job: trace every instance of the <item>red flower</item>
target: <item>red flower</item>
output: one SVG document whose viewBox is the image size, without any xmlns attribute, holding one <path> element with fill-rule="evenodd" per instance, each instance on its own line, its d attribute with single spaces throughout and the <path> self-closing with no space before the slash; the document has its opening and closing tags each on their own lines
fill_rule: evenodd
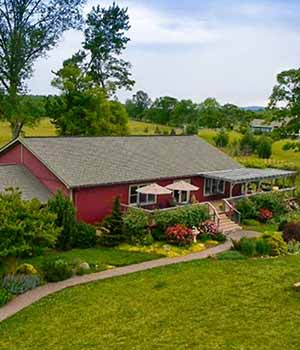
<svg viewBox="0 0 300 350">
<path fill-rule="evenodd" d="M 177 245 L 189 245 L 193 241 L 193 237 L 192 230 L 187 227 L 184 225 L 177 224 L 177 225 L 167 228 L 166 233 L 166 239 L 169 243 Z"/>
<path fill-rule="evenodd" d="M 265 208 L 261 208 L 263 209 L 260 209 L 259 214 L 259 219 L 264 222 L 269 220 L 272 219 L 273 215 L 273 213 L 269 210 Z"/>
</svg>

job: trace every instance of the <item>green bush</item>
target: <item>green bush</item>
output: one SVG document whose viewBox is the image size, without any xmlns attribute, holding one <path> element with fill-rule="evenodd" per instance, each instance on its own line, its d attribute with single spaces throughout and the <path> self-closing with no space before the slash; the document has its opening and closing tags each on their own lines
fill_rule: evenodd
<svg viewBox="0 0 300 350">
<path fill-rule="evenodd" d="M 229 143 L 229 136 L 227 132 L 226 134 L 226 131 L 222 129 L 216 136 L 214 139 L 216 146 L 222 148 L 226 147 Z"/>
<path fill-rule="evenodd" d="M 300 254 L 300 242 L 298 241 L 292 240 L 288 242 L 288 253 L 292 255 L 295 255 Z"/>
<path fill-rule="evenodd" d="M 96 245 L 96 230 L 94 226 L 87 224 L 83 222 L 78 222 L 75 229 L 73 237 L 73 247 L 78 248 L 85 249 L 93 247 Z"/>
<path fill-rule="evenodd" d="M 272 212 L 274 216 L 279 216 L 287 212 L 287 208 L 285 204 L 285 197 L 283 194 L 279 193 L 265 193 L 263 194 L 251 197 L 251 201 L 253 202 L 255 206 L 257 211 L 258 211 L 263 208 L 266 209 L 270 210 Z"/>
<path fill-rule="evenodd" d="M 42 208 L 41 204 L 38 200 L 24 201 L 21 197 L 21 192 L 11 190 L 0 193 L 0 258 L 5 263 L 19 257 L 30 256 L 49 248 L 54 246 L 60 230 L 54 225 L 55 215 L 49 212 L 46 208 Z"/>
<path fill-rule="evenodd" d="M 192 205 L 170 210 L 162 211 L 158 211 L 155 213 L 153 218 L 155 225 L 153 232 L 154 239 L 163 240 L 165 237 L 165 233 L 167 228 L 173 226 L 177 224 L 185 225 L 189 228 L 197 227 L 204 221 L 209 219 L 210 217 L 207 207 L 199 205 Z"/>
<path fill-rule="evenodd" d="M 73 273 L 72 266 L 66 261 L 62 259 L 58 258 L 59 259 L 54 259 L 46 260 L 42 266 L 42 268 L 44 275 L 45 279 L 49 282 L 55 282 L 64 280 L 69 278 L 72 277 Z"/>
<path fill-rule="evenodd" d="M 11 300 L 12 296 L 6 289 L 0 287 L 0 307 L 4 306 L 6 304 Z"/>
<path fill-rule="evenodd" d="M 48 207 L 50 211 L 56 215 L 55 223 L 57 227 L 61 228 L 61 232 L 56 243 L 58 248 L 62 250 L 67 250 L 72 248 L 73 242 L 73 236 L 76 230 L 76 226 L 75 209 L 72 202 L 59 190 L 56 195 L 48 201 Z"/>
<path fill-rule="evenodd" d="M 272 139 L 268 138 L 269 137 L 262 136 L 259 140 L 257 147 L 257 151 L 258 157 L 264 159 L 268 159 L 271 157 L 272 153 Z"/>
<path fill-rule="evenodd" d="M 258 212 L 253 202 L 250 198 L 244 198 L 240 200 L 239 200 L 236 205 L 236 209 L 241 213 L 241 218 L 243 221 L 249 219 L 257 219 L 258 213 Z"/>
<path fill-rule="evenodd" d="M 21 274 L 13 275 L 12 274 L 4 277 L 3 282 L 3 288 L 4 288 L 10 293 L 15 295 L 22 294 L 29 290 L 31 290 L 41 285 L 41 280 L 40 276 L 36 275 L 25 275 Z"/>
<path fill-rule="evenodd" d="M 148 215 L 144 212 L 137 209 L 131 208 L 123 215 L 124 231 L 125 235 L 128 242 L 132 244 L 143 244 L 143 242 L 149 240 L 150 231 L 149 224 L 149 219 Z"/>
<path fill-rule="evenodd" d="M 241 253 L 245 255 L 245 256 L 252 257 L 256 255 L 256 241 L 254 238 L 250 238 L 244 237 L 240 240 L 239 244 L 239 248 Z"/>
<path fill-rule="evenodd" d="M 264 193 L 264 194 L 253 196 L 250 198 L 244 198 L 238 201 L 236 205 L 237 210 L 240 211 L 242 220 L 253 219 L 258 219 L 260 210 L 263 209 L 267 209 L 272 212 L 273 216 L 278 217 L 283 214 L 287 212 L 287 208 L 285 204 L 285 198 L 283 194 L 279 193 Z"/>
<path fill-rule="evenodd" d="M 112 214 L 104 219 L 102 225 L 104 229 L 101 238 L 101 244 L 108 247 L 112 247 L 117 246 L 125 240 L 124 231 L 124 225 L 122 215 L 121 207 L 119 197 L 115 197 L 113 204 Z"/>
<path fill-rule="evenodd" d="M 258 238 L 256 241 L 256 249 L 257 255 L 262 256 L 267 256 L 271 255 L 271 249 L 272 249 L 270 245 L 267 240 L 266 240 L 262 238 Z"/>
<path fill-rule="evenodd" d="M 240 142 L 240 151 L 245 155 L 249 155 L 253 154 L 256 150 L 257 146 L 257 142 L 256 138 L 252 132 L 250 131 L 252 130 L 247 130 L 247 131 L 241 139 Z"/>
<path fill-rule="evenodd" d="M 270 255 L 273 256 L 286 255 L 288 251 L 288 247 L 286 242 L 283 239 L 282 235 L 279 233 L 265 233 L 264 235 L 263 233 L 262 239 L 266 241 L 270 248 Z"/>
</svg>

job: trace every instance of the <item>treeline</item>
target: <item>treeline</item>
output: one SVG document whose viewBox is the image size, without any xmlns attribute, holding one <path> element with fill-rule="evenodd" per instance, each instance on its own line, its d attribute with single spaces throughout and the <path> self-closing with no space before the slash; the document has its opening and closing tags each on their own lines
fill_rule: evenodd
<svg viewBox="0 0 300 350">
<path fill-rule="evenodd" d="M 208 98 L 200 104 L 198 104 L 189 99 L 185 100 L 177 100 L 176 98 L 167 96 L 157 98 L 153 102 L 146 92 L 142 91 L 138 91 L 132 98 L 127 100 L 125 106 L 130 119 L 178 127 L 195 126 L 195 128 L 203 127 L 217 129 L 223 128 L 228 130 L 236 128 L 237 126 L 247 128 L 252 120 L 256 118 L 263 119 L 272 119 L 271 112 L 264 111 L 253 111 L 241 108 L 233 104 L 229 104 L 222 105 L 214 98 Z"/>
</svg>

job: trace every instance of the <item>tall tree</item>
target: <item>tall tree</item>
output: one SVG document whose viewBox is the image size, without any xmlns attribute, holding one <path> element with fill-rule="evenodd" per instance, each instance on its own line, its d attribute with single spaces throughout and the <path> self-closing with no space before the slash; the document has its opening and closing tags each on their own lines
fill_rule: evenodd
<svg viewBox="0 0 300 350">
<path fill-rule="evenodd" d="M 272 94 L 270 98 L 269 107 L 275 114 L 277 119 L 283 121 L 285 125 L 285 129 L 291 133 L 298 133 L 300 129 L 300 68 L 296 69 L 293 69 L 286 71 L 281 72 L 277 77 L 277 83 L 273 89 Z"/>
<path fill-rule="evenodd" d="M 178 102 L 176 98 L 165 96 L 166 97 L 161 97 L 156 99 L 149 110 L 147 114 L 147 119 L 152 122 L 162 124 L 168 124 L 171 122 L 172 118 L 172 114 L 174 110 L 176 105 Z"/>
<path fill-rule="evenodd" d="M 180 100 L 175 106 L 174 110 L 172 114 L 172 119 L 171 123 L 176 126 L 180 126 L 190 124 L 197 124 L 198 115 L 199 113 L 199 109 L 198 105 L 194 103 L 190 100 Z"/>
<path fill-rule="evenodd" d="M 127 127 L 128 119 L 126 111 L 123 105 L 116 101 L 109 101 L 107 95 L 106 91 L 94 83 L 89 75 L 83 71 L 80 65 L 81 61 L 81 57 L 76 56 L 64 62 L 63 68 L 56 72 L 56 77 L 52 80 L 52 85 L 61 91 L 60 96 L 53 96 L 49 98 L 46 107 L 48 114 L 60 135 L 67 135 L 71 136 L 78 135 L 84 136 L 121 135 L 126 135 L 128 132 Z"/>
<path fill-rule="evenodd" d="M 105 8 L 99 6 L 93 7 L 87 18 L 86 24 L 85 35 L 83 46 L 89 59 L 88 68 L 93 81 L 97 83 L 104 89 L 113 93 L 120 88 L 124 88 L 130 91 L 134 83 L 130 74 L 131 64 L 120 57 L 130 39 L 126 36 L 126 32 L 130 29 L 128 10 L 127 8 L 121 8 L 113 2 L 113 5 Z"/>
<path fill-rule="evenodd" d="M 143 119 L 147 111 L 150 107 L 152 103 L 151 99 L 146 92 L 140 90 L 135 94 L 133 95 L 132 99 L 128 99 L 126 102 L 126 109 L 128 114 L 130 118 L 134 119 L 141 120 Z"/>
<path fill-rule="evenodd" d="M 26 80 L 32 76 L 33 70 L 33 66 L 36 60 L 45 54 L 56 45 L 63 32 L 71 28 L 77 28 L 81 21 L 80 10 L 84 0 L 0 0 L 0 87 L 5 103 L 1 114 L 3 118 L 10 122 L 13 137 L 17 137 L 20 133 L 24 124 L 33 117 L 30 114 L 21 116 L 22 110 L 22 96 L 26 91 Z"/>
<path fill-rule="evenodd" d="M 221 106 L 215 98 L 207 98 L 205 101 L 200 104 L 199 111 L 199 125 L 202 126 L 209 128 L 222 128 L 223 126 L 223 117 L 222 108 Z"/>
</svg>

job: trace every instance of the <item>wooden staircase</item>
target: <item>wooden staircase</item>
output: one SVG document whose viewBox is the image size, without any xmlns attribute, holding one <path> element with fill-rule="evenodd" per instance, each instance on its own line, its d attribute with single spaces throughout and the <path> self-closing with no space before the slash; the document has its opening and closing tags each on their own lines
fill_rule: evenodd
<svg viewBox="0 0 300 350">
<path fill-rule="evenodd" d="M 242 228 L 237 221 L 236 223 L 232 218 L 231 214 L 236 214 L 240 215 L 238 211 L 226 200 L 220 200 L 222 201 L 217 201 L 211 202 L 212 207 L 215 208 L 219 229 L 221 233 L 226 234 L 237 231 L 242 229 Z"/>
<path fill-rule="evenodd" d="M 230 233 L 239 230 L 243 229 L 242 228 L 240 225 L 236 223 L 228 217 L 225 213 L 226 212 L 219 212 L 219 230 L 224 234 Z"/>
</svg>

